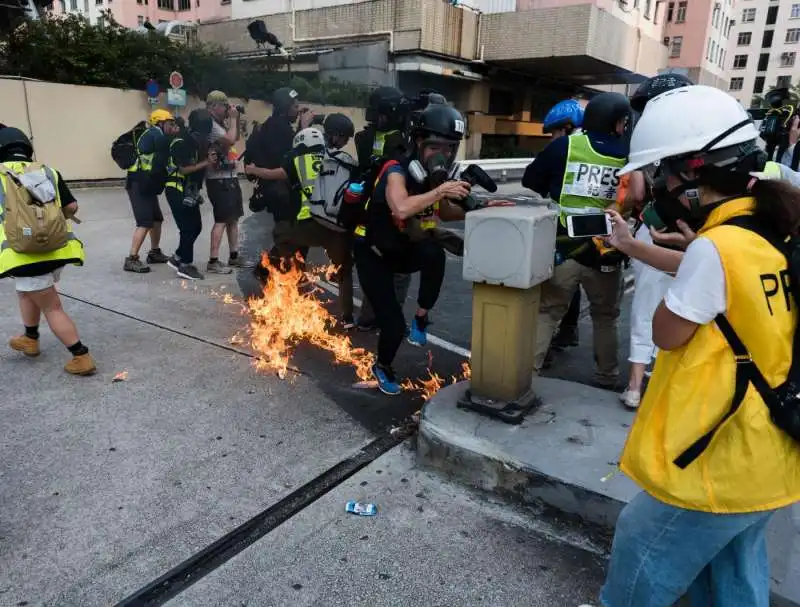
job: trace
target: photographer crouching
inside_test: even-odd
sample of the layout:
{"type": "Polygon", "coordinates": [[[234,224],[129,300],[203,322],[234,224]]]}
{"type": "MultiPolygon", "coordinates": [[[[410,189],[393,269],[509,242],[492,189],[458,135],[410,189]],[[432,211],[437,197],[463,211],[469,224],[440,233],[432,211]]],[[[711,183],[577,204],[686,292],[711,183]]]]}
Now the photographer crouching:
{"type": "Polygon", "coordinates": [[[406,333],[403,310],[395,294],[394,275],[420,272],[420,284],[416,310],[408,337],[409,344],[421,346],[427,342],[428,313],[437,301],[444,278],[445,268],[445,250],[439,239],[427,237],[426,231],[435,229],[439,221],[456,221],[464,219],[465,211],[457,202],[468,198],[471,186],[465,181],[447,180],[455,161],[459,145],[464,135],[465,123],[463,116],[454,108],[444,105],[430,105],[421,115],[412,134],[414,148],[410,156],[401,160],[389,160],[382,166],[367,207],[365,229],[354,245],[354,257],[361,287],[373,305],[379,330],[377,361],[372,370],[380,390],[390,396],[402,391],[391,365],[406,333]]]}

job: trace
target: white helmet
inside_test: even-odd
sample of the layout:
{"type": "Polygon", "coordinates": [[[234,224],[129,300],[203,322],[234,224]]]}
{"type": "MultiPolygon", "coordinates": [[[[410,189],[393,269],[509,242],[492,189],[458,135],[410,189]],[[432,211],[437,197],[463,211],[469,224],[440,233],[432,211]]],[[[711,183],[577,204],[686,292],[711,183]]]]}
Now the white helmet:
{"type": "Polygon", "coordinates": [[[319,128],[309,127],[298,132],[293,139],[293,147],[298,147],[302,145],[308,148],[325,148],[325,139],[323,133],[319,128]]]}
{"type": "MultiPolygon", "coordinates": [[[[717,150],[755,141],[759,134],[750,116],[736,99],[719,89],[701,85],[673,89],[658,95],[648,102],[631,136],[629,162],[619,171],[620,175],[657,163],[665,159],[696,154],[698,159],[713,150],[717,150]]],[[[709,158],[708,164],[714,164],[717,159],[709,158]]]]}

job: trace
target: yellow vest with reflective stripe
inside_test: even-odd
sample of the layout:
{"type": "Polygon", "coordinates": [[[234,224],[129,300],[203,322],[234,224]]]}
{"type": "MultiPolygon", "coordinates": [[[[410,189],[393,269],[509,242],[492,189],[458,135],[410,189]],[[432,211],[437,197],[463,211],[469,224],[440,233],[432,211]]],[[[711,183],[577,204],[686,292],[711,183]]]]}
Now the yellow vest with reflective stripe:
{"type": "Polygon", "coordinates": [[[146,172],[152,171],[155,153],[141,154],[139,151],[139,143],[144,134],[148,132],[152,129],[156,129],[163,134],[163,132],[159,127],[151,126],[140,134],[138,139],[135,141],[135,145],[137,157],[136,163],[128,169],[128,173],[134,173],[139,171],[146,172]]]}
{"type": "MultiPolygon", "coordinates": [[[[175,144],[184,140],[181,138],[175,138],[170,142],[169,149],[170,149],[168,163],[167,165],[168,177],[164,187],[170,187],[182,192],[184,191],[184,187],[188,176],[181,174],[172,154],[172,149],[175,144]]],[[[196,154],[194,160],[196,163],[196,154]]]]}
{"type": "Polygon", "coordinates": [[[580,133],[568,136],[568,151],[566,167],[562,183],[561,193],[558,201],[561,208],[561,223],[566,226],[566,216],[573,215],[595,213],[601,211],[617,200],[617,192],[619,185],[618,171],[625,165],[627,159],[602,155],[596,152],[586,134],[580,133]]]}
{"type": "MultiPolygon", "coordinates": [[[[659,352],[655,369],[627,441],[620,468],[652,496],[665,503],[687,509],[721,513],[741,513],[775,509],[800,501],[800,446],[771,422],[768,407],[751,384],[739,409],[716,432],[707,449],[683,470],[672,461],[713,427],[729,410],[734,391],[735,362],[733,353],[715,322],[699,326],[690,341],[679,349],[659,352]]],[[[771,387],[785,382],[792,359],[792,342],[797,319],[797,306],[788,291],[787,261],[784,256],[758,235],[742,228],[721,224],[733,217],[752,213],[754,202],[750,197],[727,202],[713,210],[699,234],[711,240],[719,252],[726,277],[727,317],[771,387]]]]}
{"type": "Polygon", "coordinates": [[[312,217],[311,208],[311,204],[314,194],[314,187],[319,175],[323,158],[323,152],[310,152],[294,157],[293,161],[299,183],[299,190],[301,203],[301,207],[296,217],[298,221],[309,219],[312,217]]]}
{"type": "MultiPolygon", "coordinates": [[[[84,252],[82,243],[75,237],[71,230],[71,222],[67,221],[67,226],[70,231],[67,243],[61,248],[52,252],[32,254],[24,254],[16,252],[9,246],[5,235],[4,222],[5,209],[4,204],[8,177],[0,172],[0,279],[13,274],[14,270],[39,263],[54,261],[63,261],[70,264],[83,265],[84,259],[84,252]]],[[[20,161],[2,163],[5,167],[19,174],[23,173],[26,167],[33,163],[20,161]]],[[[44,166],[46,172],[56,188],[56,195],[57,205],[61,206],[60,194],[58,192],[58,177],[55,171],[44,166]]]]}

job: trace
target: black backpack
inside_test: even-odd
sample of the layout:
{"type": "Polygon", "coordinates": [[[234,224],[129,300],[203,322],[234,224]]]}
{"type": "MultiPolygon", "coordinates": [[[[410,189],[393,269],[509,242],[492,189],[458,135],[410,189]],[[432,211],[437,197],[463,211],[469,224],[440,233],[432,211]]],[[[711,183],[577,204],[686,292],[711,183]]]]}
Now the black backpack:
{"type": "MultiPolygon", "coordinates": [[[[736,369],[734,393],[729,410],[716,425],[681,454],[673,462],[683,470],[705,451],[717,430],[737,411],[745,397],[748,387],[752,384],[764,401],[769,410],[771,419],[774,424],[800,444],[800,332],[795,329],[792,352],[792,362],[785,382],[772,389],[724,314],[719,314],[715,319],[716,323],[732,350],[736,359],[736,369]]],[[[800,302],[800,236],[785,240],[767,225],[752,216],[738,216],[727,221],[722,225],[733,225],[754,232],[763,238],[787,257],[792,299],[797,307],[800,302]]]]}
{"type": "Polygon", "coordinates": [[[128,131],[122,134],[112,143],[111,150],[111,154],[112,158],[120,169],[127,170],[136,164],[138,157],[137,143],[142,134],[147,130],[148,126],[145,121],[141,121],[128,131]]]}

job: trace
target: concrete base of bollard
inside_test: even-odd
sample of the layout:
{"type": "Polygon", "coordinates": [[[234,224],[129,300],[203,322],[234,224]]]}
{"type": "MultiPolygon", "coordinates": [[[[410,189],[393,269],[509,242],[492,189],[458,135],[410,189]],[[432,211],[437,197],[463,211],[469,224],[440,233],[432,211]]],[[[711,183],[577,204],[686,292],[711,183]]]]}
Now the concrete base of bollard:
{"type": "MultiPolygon", "coordinates": [[[[616,394],[580,384],[547,378],[536,378],[535,391],[543,404],[517,425],[511,425],[457,407],[469,387],[468,381],[442,388],[423,408],[418,437],[418,462],[424,466],[434,468],[467,484],[517,502],[548,506],[596,525],[612,528],[621,509],[640,489],[621,473],[613,474],[634,415],[622,407],[616,394]]],[[[800,504],[777,513],[771,524],[769,542],[773,584],[772,594],[774,607],[800,607],[800,504]]]]}

